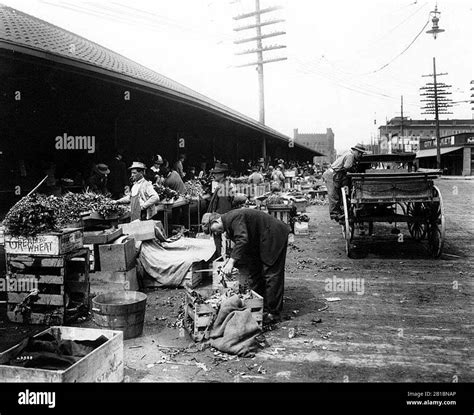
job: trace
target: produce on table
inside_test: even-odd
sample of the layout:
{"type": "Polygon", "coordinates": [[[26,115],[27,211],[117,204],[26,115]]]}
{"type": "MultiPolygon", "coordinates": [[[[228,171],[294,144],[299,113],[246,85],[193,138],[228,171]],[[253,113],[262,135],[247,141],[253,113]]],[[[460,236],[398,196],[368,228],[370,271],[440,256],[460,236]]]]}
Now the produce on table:
{"type": "Polygon", "coordinates": [[[266,200],[266,204],[283,204],[285,200],[281,195],[277,194],[271,194],[266,200]]]}
{"type": "Polygon", "coordinates": [[[200,181],[198,180],[190,180],[186,182],[185,183],[186,191],[186,195],[190,197],[195,198],[202,196],[204,194],[204,190],[202,185],[200,181]]]}
{"type": "Polygon", "coordinates": [[[23,198],[12,207],[5,217],[3,224],[5,225],[7,232],[14,236],[36,236],[37,234],[60,230],[70,224],[79,221],[84,213],[94,211],[101,215],[105,218],[116,215],[121,216],[127,211],[126,207],[115,204],[113,200],[105,196],[89,192],[80,194],[72,193],[68,193],[62,196],[48,196],[41,194],[33,194],[23,198]]]}
{"type": "Polygon", "coordinates": [[[171,201],[174,199],[178,199],[179,197],[179,193],[169,188],[159,184],[155,184],[154,187],[160,199],[160,201],[171,201]]]}

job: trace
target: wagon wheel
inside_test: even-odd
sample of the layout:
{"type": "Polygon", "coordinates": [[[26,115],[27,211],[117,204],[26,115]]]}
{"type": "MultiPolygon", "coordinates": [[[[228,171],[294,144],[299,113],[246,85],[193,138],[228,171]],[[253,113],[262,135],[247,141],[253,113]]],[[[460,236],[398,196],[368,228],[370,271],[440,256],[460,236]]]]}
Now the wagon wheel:
{"type": "Polygon", "coordinates": [[[428,246],[430,253],[434,258],[438,258],[441,254],[444,243],[445,235],[445,225],[444,208],[441,194],[438,188],[435,185],[433,191],[433,196],[438,198],[439,200],[432,203],[431,205],[430,220],[428,230],[428,246]]]}
{"type": "Polygon", "coordinates": [[[354,232],[354,227],[350,220],[349,215],[348,195],[347,194],[348,188],[344,187],[342,190],[342,195],[344,211],[344,223],[341,225],[343,234],[346,244],[346,253],[349,258],[350,256],[351,245],[350,245],[354,232]]]}
{"type": "MultiPolygon", "coordinates": [[[[417,241],[422,240],[426,236],[427,230],[427,224],[420,222],[407,222],[409,232],[413,239],[417,241]]],[[[417,202],[407,202],[406,215],[413,217],[423,217],[426,213],[426,207],[423,203],[417,202]]]]}

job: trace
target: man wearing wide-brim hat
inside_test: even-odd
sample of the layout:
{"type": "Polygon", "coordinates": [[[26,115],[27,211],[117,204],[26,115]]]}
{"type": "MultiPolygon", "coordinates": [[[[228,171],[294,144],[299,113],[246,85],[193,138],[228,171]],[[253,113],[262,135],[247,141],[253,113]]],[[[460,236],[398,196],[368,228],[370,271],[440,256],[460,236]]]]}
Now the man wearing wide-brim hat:
{"type": "Polygon", "coordinates": [[[116,203],[123,204],[130,203],[131,207],[131,222],[137,219],[144,220],[151,219],[157,212],[157,207],[156,205],[159,201],[159,196],[153,187],[152,183],[145,179],[144,176],[146,168],[145,164],[140,162],[133,162],[129,169],[131,173],[131,179],[134,184],[129,194],[116,201],[116,203]]]}
{"type": "Polygon", "coordinates": [[[365,147],[361,144],[358,144],[345,152],[334,161],[331,165],[324,173],[322,177],[327,187],[329,203],[329,211],[331,219],[338,221],[342,219],[344,214],[341,204],[341,191],[344,186],[349,186],[349,179],[347,175],[348,172],[355,172],[358,161],[366,151],[365,147]]]}

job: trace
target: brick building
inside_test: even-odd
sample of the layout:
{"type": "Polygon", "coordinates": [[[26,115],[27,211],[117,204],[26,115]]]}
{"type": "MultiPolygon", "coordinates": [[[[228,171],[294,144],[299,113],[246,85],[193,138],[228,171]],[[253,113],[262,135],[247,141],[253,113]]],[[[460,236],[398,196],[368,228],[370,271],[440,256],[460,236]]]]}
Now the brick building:
{"type": "MultiPolygon", "coordinates": [[[[422,148],[424,142],[436,138],[436,127],[434,119],[426,120],[413,120],[407,117],[394,117],[388,122],[378,128],[379,132],[381,152],[412,151],[417,151],[422,148]]],[[[440,130],[440,137],[445,137],[465,133],[474,133],[474,119],[448,119],[446,120],[439,120],[440,130]]]]}
{"type": "Polygon", "coordinates": [[[294,131],[294,139],[296,143],[303,145],[312,149],[320,153],[324,154],[324,156],[314,156],[314,162],[318,164],[331,163],[335,160],[336,156],[336,152],[334,146],[334,134],[331,128],[327,128],[326,133],[299,133],[297,127],[294,131]]]}

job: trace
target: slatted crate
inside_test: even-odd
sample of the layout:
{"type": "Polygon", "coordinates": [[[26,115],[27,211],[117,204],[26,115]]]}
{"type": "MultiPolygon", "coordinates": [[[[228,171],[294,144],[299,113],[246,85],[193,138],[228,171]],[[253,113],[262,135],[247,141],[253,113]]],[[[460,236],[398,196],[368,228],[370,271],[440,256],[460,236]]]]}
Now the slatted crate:
{"type": "Polygon", "coordinates": [[[42,324],[51,325],[68,323],[87,313],[89,306],[89,295],[90,291],[89,278],[89,249],[81,248],[66,254],[55,256],[44,256],[7,254],[7,277],[8,281],[7,304],[7,316],[12,322],[34,324],[42,324]],[[33,290],[38,290],[38,294],[32,298],[26,309],[19,307],[33,290]]]}
{"type": "MultiPolygon", "coordinates": [[[[223,292],[224,289],[215,289],[208,287],[202,287],[193,289],[185,284],[185,297],[184,301],[185,327],[195,342],[205,340],[212,327],[213,322],[218,311],[208,304],[198,303],[196,300],[196,293],[204,298],[208,298],[217,292],[223,292]]],[[[263,297],[251,289],[251,298],[243,300],[243,304],[244,308],[249,309],[261,329],[263,322],[263,297]]]]}
{"type": "Polygon", "coordinates": [[[198,262],[194,262],[189,269],[185,276],[183,281],[183,285],[188,285],[192,288],[196,287],[211,276],[212,272],[209,267],[211,267],[207,261],[200,261],[198,262]]]}
{"type": "Polygon", "coordinates": [[[267,209],[269,214],[282,221],[288,225],[291,226],[291,213],[292,207],[291,205],[281,204],[267,204],[267,209]]]}

